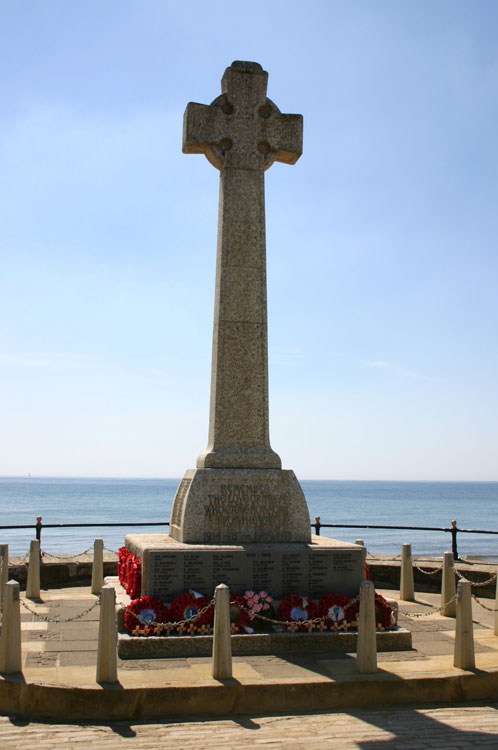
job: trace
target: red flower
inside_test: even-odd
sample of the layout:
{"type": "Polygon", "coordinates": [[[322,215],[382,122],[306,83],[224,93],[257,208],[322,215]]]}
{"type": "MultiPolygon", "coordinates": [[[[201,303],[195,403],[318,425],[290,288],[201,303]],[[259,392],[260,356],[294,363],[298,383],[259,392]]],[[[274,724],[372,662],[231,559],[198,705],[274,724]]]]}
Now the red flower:
{"type": "Polygon", "coordinates": [[[147,596],[140,599],[136,599],[129,604],[125,611],[125,625],[128,631],[134,635],[146,636],[153,634],[158,635],[162,630],[161,623],[167,623],[170,619],[170,614],[168,608],[157,599],[147,596]]]}
{"type": "Polygon", "coordinates": [[[319,617],[319,610],[317,605],[312,599],[296,594],[291,594],[283,599],[278,608],[278,619],[292,624],[287,627],[294,632],[294,630],[307,631],[311,630],[310,626],[304,623],[319,617]]]}
{"type": "MultiPolygon", "coordinates": [[[[209,600],[203,596],[197,597],[191,592],[187,592],[176,597],[173,601],[170,609],[172,621],[177,622],[190,619],[210,604],[209,600]]],[[[187,625],[190,632],[195,632],[201,625],[212,625],[214,616],[214,606],[210,606],[208,610],[195,620],[187,625]]],[[[184,625],[182,632],[186,629],[184,625]]],[[[177,631],[180,632],[180,627],[177,631]]]]}

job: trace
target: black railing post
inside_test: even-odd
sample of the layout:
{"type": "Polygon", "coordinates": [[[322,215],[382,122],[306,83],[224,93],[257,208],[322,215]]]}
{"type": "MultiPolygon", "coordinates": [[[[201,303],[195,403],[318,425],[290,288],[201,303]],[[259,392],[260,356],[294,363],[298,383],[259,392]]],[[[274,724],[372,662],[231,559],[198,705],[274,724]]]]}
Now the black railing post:
{"type": "Polygon", "coordinates": [[[451,523],[451,529],[450,529],[452,537],[452,549],[453,557],[455,561],[459,559],[458,557],[457,538],[457,524],[456,520],[452,520],[451,523]]]}
{"type": "Polygon", "coordinates": [[[321,529],[320,517],[318,516],[316,517],[315,518],[315,522],[314,527],[315,525],[315,531],[316,535],[320,535],[320,527],[321,529]]]}
{"type": "Polygon", "coordinates": [[[37,517],[36,520],[37,521],[36,526],[36,539],[41,542],[42,521],[42,517],[37,517]]]}

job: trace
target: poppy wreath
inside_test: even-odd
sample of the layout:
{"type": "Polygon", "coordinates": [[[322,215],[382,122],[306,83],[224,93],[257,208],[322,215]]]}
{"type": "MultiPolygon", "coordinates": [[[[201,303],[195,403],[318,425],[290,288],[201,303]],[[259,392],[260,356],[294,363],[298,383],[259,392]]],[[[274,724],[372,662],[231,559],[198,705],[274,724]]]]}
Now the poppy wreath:
{"type": "Polygon", "coordinates": [[[146,595],[145,597],[132,601],[125,611],[125,625],[127,629],[132,635],[141,636],[160,635],[164,629],[162,624],[166,624],[170,619],[170,614],[168,608],[157,599],[146,595]]]}
{"type": "Polygon", "coordinates": [[[352,603],[348,597],[336,594],[329,594],[322,597],[319,602],[319,609],[320,615],[324,620],[325,629],[336,631],[341,630],[347,630],[351,622],[356,618],[356,614],[354,606],[347,606],[352,603]]]}
{"type": "Polygon", "coordinates": [[[119,549],[118,554],[118,575],[119,581],[125,588],[126,572],[126,561],[129,554],[127,548],[123,546],[119,549]]]}
{"type": "Polygon", "coordinates": [[[118,573],[119,581],[128,593],[129,581],[130,567],[133,561],[134,557],[133,553],[129,552],[126,547],[122,547],[119,551],[118,564],[118,573]]]}
{"type": "Polygon", "coordinates": [[[141,590],[142,575],[141,568],[141,559],[135,556],[129,565],[128,586],[128,593],[131,599],[140,598],[141,590]]]}
{"type": "Polygon", "coordinates": [[[282,600],[278,608],[278,620],[288,623],[287,628],[293,632],[300,631],[311,631],[316,627],[314,623],[309,622],[319,616],[319,609],[316,603],[308,597],[303,597],[297,594],[290,594],[282,600]]]}
{"type": "Polygon", "coordinates": [[[230,593],[230,614],[231,632],[232,634],[245,633],[252,633],[255,631],[251,626],[251,618],[247,606],[247,602],[244,596],[231,592],[230,593]]]}
{"type": "Polygon", "coordinates": [[[381,594],[375,594],[375,616],[377,629],[382,630],[389,630],[395,625],[394,620],[393,611],[387,600],[381,594]]]}
{"type": "MultiPolygon", "coordinates": [[[[193,617],[210,604],[209,600],[205,597],[201,595],[197,595],[190,591],[177,596],[173,601],[170,608],[171,618],[172,622],[180,622],[184,620],[188,620],[193,617]]],[[[177,626],[177,629],[180,634],[192,634],[196,632],[205,633],[209,633],[213,624],[214,614],[214,606],[212,606],[193,622],[183,623],[177,626]]]]}

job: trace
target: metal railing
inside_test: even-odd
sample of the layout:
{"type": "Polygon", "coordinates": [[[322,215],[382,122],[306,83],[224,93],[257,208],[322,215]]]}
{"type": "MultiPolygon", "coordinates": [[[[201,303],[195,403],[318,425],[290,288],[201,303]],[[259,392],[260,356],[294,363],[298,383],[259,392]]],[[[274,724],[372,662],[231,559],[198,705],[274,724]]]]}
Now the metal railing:
{"type": "Polygon", "coordinates": [[[463,533],[488,534],[498,535],[498,531],[491,530],[469,529],[458,528],[456,520],[452,520],[450,527],[405,526],[403,525],[386,525],[364,524],[333,524],[321,523],[319,515],[311,525],[317,535],[320,535],[320,528],[342,528],[365,529],[400,530],[429,531],[434,531],[450,533],[452,540],[452,552],[455,560],[459,560],[457,541],[457,533],[463,533]]]}
{"type": "MultiPolygon", "coordinates": [[[[451,527],[412,526],[400,525],[356,524],[339,524],[321,523],[319,515],[311,525],[317,536],[322,528],[339,528],[362,529],[394,530],[429,531],[451,533],[452,550],[455,561],[460,559],[458,555],[457,533],[466,533],[498,535],[498,531],[493,530],[471,529],[458,528],[455,520],[451,521],[451,527]]],[[[169,526],[169,521],[139,522],[106,522],[84,523],[66,523],[42,524],[42,517],[36,517],[36,524],[18,525],[0,525],[0,530],[34,529],[37,540],[41,541],[42,529],[120,527],[138,527],[169,526]]]]}

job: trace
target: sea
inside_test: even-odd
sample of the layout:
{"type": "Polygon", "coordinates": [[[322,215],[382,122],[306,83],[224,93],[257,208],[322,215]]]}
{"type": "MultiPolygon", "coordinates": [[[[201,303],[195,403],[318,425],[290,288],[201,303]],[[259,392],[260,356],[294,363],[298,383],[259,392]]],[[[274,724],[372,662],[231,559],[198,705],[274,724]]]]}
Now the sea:
{"type": "MultiPolygon", "coordinates": [[[[133,524],[148,522],[168,522],[178,479],[8,478],[0,478],[0,543],[9,543],[9,556],[23,556],[28,552],[30,539],[35,538],[34,528],[37,516],[41,516],[44,524],[125,523],[124,527],[42,528],[41,546],[44,553],[58,555],[77,555],[90,547],[96,537],[103,538],[107,550],[116,550],[123,544],[126,533],[167,533],[168,527],[138,527],[133,524]],[[11,529],[7,526],[30,525],[28,529],[11,529]]],[[[449,528],[454,518],[459,529],[498,531],[498,482],[347,481],[303,480],[301,484],[307,500],[312,522],[319,515],[322,524],[402,526],[449,528]]],[[[321,535],[352,542],[359,538],[363,539],[370,553],[384,556],[399,556],[402,543],[411,542],[413,555],[420,556],[441,557],[444,552],[451,549],[451,534],[443,531],[368,529],[356,528],[321,528],[321,535]]],[[[494,561],[498,559],[498,534],[458,533],[458,551],[460,556],[494,561]]]]}

